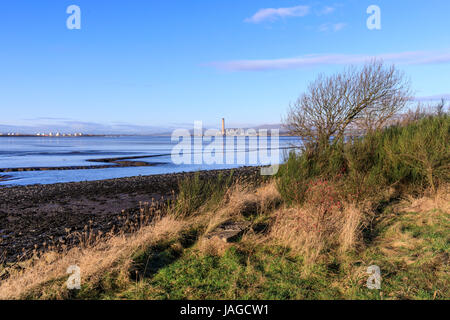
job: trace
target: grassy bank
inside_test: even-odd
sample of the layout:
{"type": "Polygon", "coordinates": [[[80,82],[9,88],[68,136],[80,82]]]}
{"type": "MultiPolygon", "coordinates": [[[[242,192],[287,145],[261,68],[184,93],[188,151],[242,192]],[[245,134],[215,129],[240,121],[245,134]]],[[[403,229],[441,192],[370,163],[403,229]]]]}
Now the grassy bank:
{"type": "Polygon", "coordinates": [[[450,117],[443,115],[426,117],[347,141],[335,141],[326,148],[291,155],[276,176],[257,185],[249,184],[223,176],[215,180],[206,180],[195,177],[180,181],[176,199],[170,202],[162,215],[153,216],[135,232],[116,235],[89,245],[58,253],[50,252],[9,271],[9,277],[0,283],[0,298],[57,299],[450,299],[449,259],[450,255],[449,137],[450,117]],[[250,223],[245,232],[228,242],[209,234],[223,224],[243,221],[250,223]],[[65,284],[67,267],[76,264],[81,268],[82,290],[68,290],[65,284]],[[380,291],[366,288],[367,268],[372,265],[380,266],[382,283],[380,291]]]}

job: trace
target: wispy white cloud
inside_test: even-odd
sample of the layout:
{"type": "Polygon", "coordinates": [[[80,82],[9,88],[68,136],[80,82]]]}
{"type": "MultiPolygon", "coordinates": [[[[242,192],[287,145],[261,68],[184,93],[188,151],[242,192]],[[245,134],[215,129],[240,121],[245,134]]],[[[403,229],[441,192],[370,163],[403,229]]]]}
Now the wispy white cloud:
{"type": "Polygon", "coordinates": [[[336,23],[338,24],[333,24],[333,30],[336,32],[341,30],[345,28],[348,25],[345,23],[336,23]]]}
{"type": "Polygon", "coordinates": [[[325,7],[320,10],[319,10],[317,14],[320,15],[325,15],[333,13],[336,9],[335,7],[327,6],[325,6],[325,7]]]}
{"type": "Polygon", "coordinates": [[[245,22],[252,23],[260,23],[266,21],[272,22],[277,20],[281,18],[290,17],[303,17],[313,12],[316,16],[328,15],[336,11],[336,7],[332,6],[325,6],[319,9],[316,5],[312,11],[313,6],[305,5],[300,5],[298,6],[283,8],[264,8],[259,10],[251,17],[244,20],[245,22]]]}
{"type": "Polygon", "coordinates": [[[264,21],[274,21],[281,18],[290,17],[302,17],[308,15],[311,10],[311,6],[300,5],[292,7],[284,8],[269,8],[261,9],[255,13],[252,17],[246,19],[243,21],[250,23],[260,23],[264,21]]]}
{"type": "Polygon", "coordinates": [[[321,24],[318,28],[319,31],[321,32],[325,32],[329,31],[329,24],[321,24]]]}
{"type": "Polygon", "coordinates": [[[446,51],[415,51],[392,53],[373,55],[349,54],[308,55],[291,58],[260,60],[239,60],[219,62],[214,62],[207,64],[221,70],[232,71],[258,71],[288,69],[295,69],[309,67],[315,67],[327,65],[337,65],[360,64],[374,58],[381,59],[389,63],[412,65],[446,63],[450,63],[450,49],[446,51]]]}
{"type": "Polygon", "coordinates": [[[332,31],[337,32],[342,30],[348,25],[345,23],[339,23],[333,24],[329,23],[325,23],[325,24],[320,25],[318,29],[321,32],[325,32],[332,31]]]}

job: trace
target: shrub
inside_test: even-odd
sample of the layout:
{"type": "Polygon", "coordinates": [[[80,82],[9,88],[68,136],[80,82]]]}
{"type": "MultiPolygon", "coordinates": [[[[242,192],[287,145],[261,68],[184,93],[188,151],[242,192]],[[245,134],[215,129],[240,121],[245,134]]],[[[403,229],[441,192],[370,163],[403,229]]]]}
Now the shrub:
{"type": "Polygon", "coordinates": [[[342,188],[351,196],[354,201],[360,201],[369,198],[373,195],[377,195],[384,188],[388,185],[385,173],[389,172],[390,168],[387,168],[386,158],[382,142],[383,136],[383,132],[374,132],[364,137],[355,139],[347,142],[344,153],[346,170],[342,188]]]}
{"type": "Polygon", "coordinates": [[[319,177],[339,183],[341,192],[345,197],[358,201],[374,197],[379,200],[381,190],[392,187],[410,192],[419,192],[429,187],[434,193],[440,184],[449,180],[450,164],[450,117],[445,114],[441,116],[428,116],[405,126],[396,125],[380,131],[370,133],[363,137],[349,139],[345,144],[341,141],[332,145],[313,151],[309,150],[302,153],[291,153],[286,163],[280,167],[278,175],[277,185],[281,195],[286,202],[304,204],[308,183],[314,178],[319,177]]]}
{"type": "Polygon", "coordinates": [[[429,187],[434,194],[439,184],[445,181],[449,181],[450,167],[450,118],[447,114],[440,116],[429,116],[417,122],[404,127],[389,129],[394,132],[391,139],[384,141],[384,149],[391,165],[391,174],[387,176],[392,180],[402,181],[408,183],[413,183],[421,187],[429,187]]]}
{"type": "Polygon", "coordinates": [[[421,191],[429,186],[434,194],[440,182],[448,180],[450,159],[449,138],[450,118],[446,115],[442,116],[428,116],[404,126],[393,126],[379,132],[373,133],[347,144],[345,154],[348,171],[347,179],[365,193],[377,193],[382,188],[393,186],[409,191],[421,191]]]}
{"type": "Polygon", "coordinates": [[[333,180],[345,170],[345,160],[343,152],[343,143],[341,142],[317,150],[313,151],[309,150],[302,153],[291,152],[285,164],[281,166],[277,175],[277,187],[284,201],[290,204],[297,203],[301,204],[304,203],[309,183],[315,178],[320,177],[329,180],[333,180]]]}
{"type": "Polygon", "coordinates": [[[314,175],[314,162],[306,156],[295,152],[291,152],[285,164],[281,165],[277,175],[277,187],[283,199],[289,204],[296,203],[303,203],[308,182],[314,175]]]}

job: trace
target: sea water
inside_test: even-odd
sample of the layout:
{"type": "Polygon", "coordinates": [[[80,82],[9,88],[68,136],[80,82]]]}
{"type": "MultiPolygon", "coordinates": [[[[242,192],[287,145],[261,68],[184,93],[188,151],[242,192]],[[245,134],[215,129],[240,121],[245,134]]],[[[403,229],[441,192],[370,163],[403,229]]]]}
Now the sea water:
{"type": "MultiPolygon", "coordinates": [[[[236,144],[231,150],[225,150],[225,158],[227,152],[233,152],[237,158],[245,158],[245,163],[217,163],[209,164],[201,163],[175,164],[172,160],[171,153],[178,141],[171,141],[171,136],[97,136],[87,137],[0,137],[0,168],[61,167],[102,165],[102,163],[87,161],[91,159],[120,158],[131,157],[135,160],[146,162],[155,165],[138,167],[121,167],[101,169],[61,170],[14,172],[0,173],[9,176],[9,181],[0,181],[0,185],[7,186],[15,185],[48,184],[64,182],[90,181],[124,177],[204,170],[224,169],[235,168],[247,165],[260,165],[259,159],[256,164],[253,159],[258,159],[256,154],[262,150],[250,148],[249,137],[245,137],[245,142],[244,146],[236,144]],[[146,157],[141,159],[134,159],[140,156],[146,157]]],[[[268,136],[267,150],[268,154],[277,151],[279,155],[279,164],[283,161],[289,149],[299,145],[298,137],[277,137],[279,143],[273,143],[268,136]]],[[[203,147],[207,146],[212,141],[203,141],[203,147]]],[[[199,152],[206,152],[204,148],[199,152]]]]}

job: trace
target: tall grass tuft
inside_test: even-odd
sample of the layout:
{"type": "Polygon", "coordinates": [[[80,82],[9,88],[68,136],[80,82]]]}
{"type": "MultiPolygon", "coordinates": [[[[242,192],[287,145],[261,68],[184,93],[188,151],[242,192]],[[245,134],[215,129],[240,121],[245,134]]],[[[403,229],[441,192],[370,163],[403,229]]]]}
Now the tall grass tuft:
{"type": "Polygon", "coordinates": [[[179,181],[179,192],[173,206],[172,211],[177,217],[188,217],[195,213],[202,207],[211,207],[220,203],[228,189],[230,188],[233,182],[233,172],[232,172],[227,176],[220,174],[214,179],[201,179],[197,172],[193,177],[188,177],[179,181]]]}
{"type": "Polygon", "coordinates": [[[274,221],[271,226],[270,235],[279,245],[289,248],[303,256],[306,265],[312,265],[316,263],[321,254],[332,249],[339,249],[339,251],[344,252],[354,249],[361,241],[362,235],[360,231],[366,226],[367,220],[364,212],[353,203],[345,201],[341,201],[338,188],[339,186],[325,180],[317,179],[308,183],[308,188],[305,194],[305,200],[303,206],[294,206],[290,208],[282,208],[276,212],[274,221]]]}

